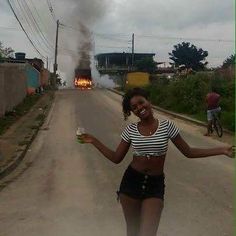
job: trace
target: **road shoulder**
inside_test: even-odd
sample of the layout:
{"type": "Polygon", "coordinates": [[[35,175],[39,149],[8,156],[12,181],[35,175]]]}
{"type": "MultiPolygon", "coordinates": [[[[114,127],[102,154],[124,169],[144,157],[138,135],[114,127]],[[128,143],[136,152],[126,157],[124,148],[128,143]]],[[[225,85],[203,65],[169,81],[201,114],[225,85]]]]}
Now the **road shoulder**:
{"type": "Polygon", "coordinates": [[[1,153],[0,166],[0,179],[2,179],[11,173],[21,162],[23,160],[26,153],[37,134],[41,126],[43,125],[46,118],[47,117],[54,99],[54,91],[49,91],[45,93],[29,111],[29,112],[16,121],[4,134],[0,136],[0,149],[1,153]]]}

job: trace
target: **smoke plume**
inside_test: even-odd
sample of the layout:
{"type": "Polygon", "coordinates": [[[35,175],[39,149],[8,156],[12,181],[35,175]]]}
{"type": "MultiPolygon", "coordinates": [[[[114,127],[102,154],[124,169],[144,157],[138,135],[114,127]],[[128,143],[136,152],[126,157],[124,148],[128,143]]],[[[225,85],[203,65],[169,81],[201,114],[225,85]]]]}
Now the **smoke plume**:
{"type": "MultiPolygon", "coordinates": [[[[92,67],[92,76],[94,76],[94,72],[95,66],[91,64],[95,63],[93,59],[94,52],[92,32],[96,22],[102,19],[108,11],[110,6],[110,1],[106,0],[69,0],[65,1],[61,0],[60,5],[62,6],[59,8],[64,10],[61,12],[63,21],[59,34],[59,45],[62,45],[59,49],[59,56],[58,60],[59,64],[59,68],[66,74],[66,78],[64,78],[69,86],[73,86],[74,72],[77,67],[83,68],[87,68],[92,67]]],[[[96,76],[96,80],[100,79],[98,74],[98,76],[96,76]]]]}

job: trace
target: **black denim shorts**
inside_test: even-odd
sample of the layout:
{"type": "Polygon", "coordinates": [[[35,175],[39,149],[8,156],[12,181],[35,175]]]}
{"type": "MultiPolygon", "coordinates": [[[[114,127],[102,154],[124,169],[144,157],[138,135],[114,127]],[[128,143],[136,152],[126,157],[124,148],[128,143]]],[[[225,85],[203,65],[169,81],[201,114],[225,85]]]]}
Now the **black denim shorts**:
{"type": "Polygon", "coordinates": [[[134,169],[129,165],[125,172],[120,185],[119,191],[118,192],[117,190],[118,198],[120,193],[122,193],[131,197],[138,199],[144,199],[153,197],[158,198],[164,200],[165,181],[164,182],[165,178],[164,174],[158,175],[148,175],[140,172],[134,169]]]}

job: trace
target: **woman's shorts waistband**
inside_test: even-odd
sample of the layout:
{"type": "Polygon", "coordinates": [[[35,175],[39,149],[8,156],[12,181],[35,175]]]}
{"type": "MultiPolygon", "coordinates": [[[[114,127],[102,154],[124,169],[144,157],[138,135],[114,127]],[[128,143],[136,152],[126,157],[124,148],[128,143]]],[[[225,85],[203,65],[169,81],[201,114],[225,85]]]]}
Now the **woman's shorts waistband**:
{"type": "Polygon", "coordinates": [[[158,152],[149,154],[147,153],[138,153],[136,152],[132,154],[134,155],[132,156],[136,157],[140,157],[155,158],[164,158],[166,154],[166,152],[158,152]]]}
{"type": "Polygon", "coordinates": [[[135,169],[130,165],[129,165],[127,169],[127,171],[128,171],[140,176],[140,177],[145,176],[147,176],[151,178],[156,179],[162,178],[166,175],[164,173],[157,175],[152,175],[145,173],[139,171],[135,169]]]}

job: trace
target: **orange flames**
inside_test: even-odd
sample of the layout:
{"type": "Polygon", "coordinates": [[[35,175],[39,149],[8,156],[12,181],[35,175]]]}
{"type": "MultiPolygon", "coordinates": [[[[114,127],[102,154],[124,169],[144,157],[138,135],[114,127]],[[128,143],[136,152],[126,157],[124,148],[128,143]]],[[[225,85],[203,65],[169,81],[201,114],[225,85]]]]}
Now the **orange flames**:
{"type": "Polygon", "coordinates": [[[75,87],[82,89],[91,89],[92,87],[92,81],[90,79],[79,77],[80,78],[75,78],[74,83],[75,87]]]}
{"type": "Polygon", "coordinates": [[[84,78],[75,78],[74,83],[75,86],[78,87],[87,87],[88,88],[92,86],[92,81],[88,79],[84,78]]]}

